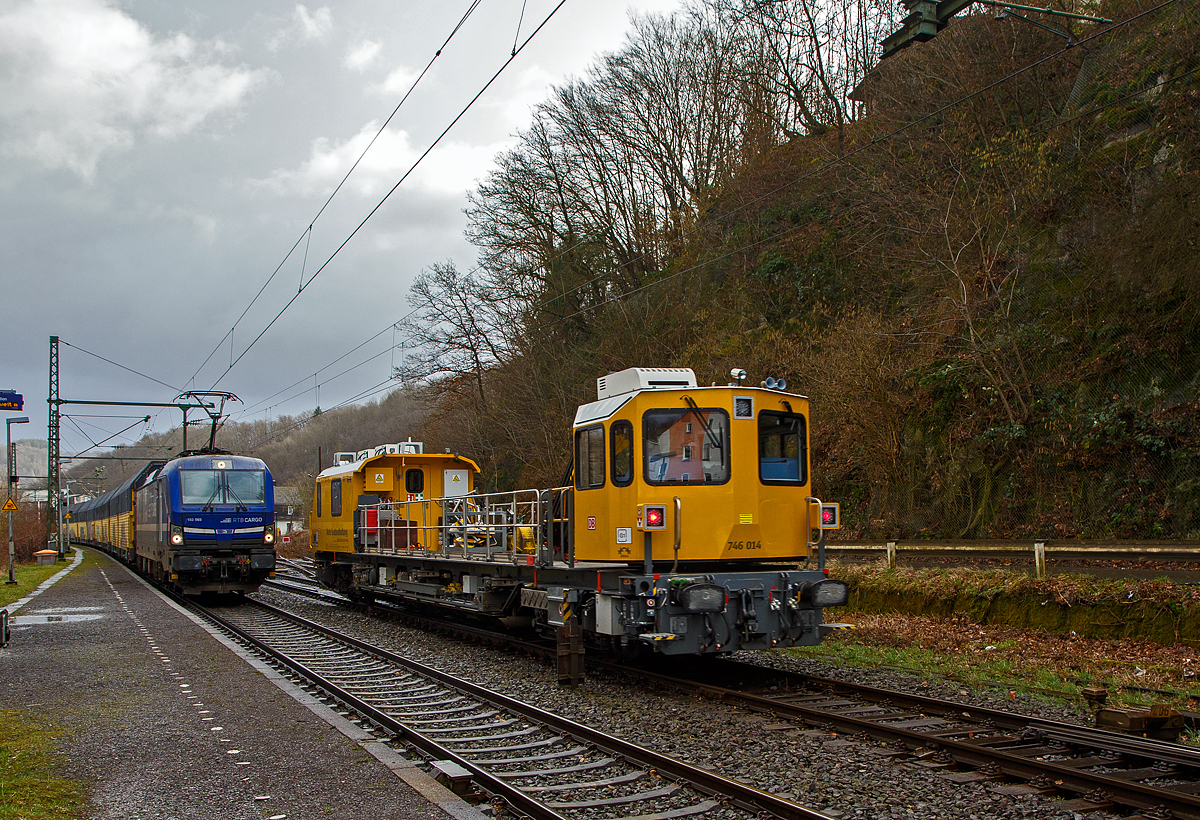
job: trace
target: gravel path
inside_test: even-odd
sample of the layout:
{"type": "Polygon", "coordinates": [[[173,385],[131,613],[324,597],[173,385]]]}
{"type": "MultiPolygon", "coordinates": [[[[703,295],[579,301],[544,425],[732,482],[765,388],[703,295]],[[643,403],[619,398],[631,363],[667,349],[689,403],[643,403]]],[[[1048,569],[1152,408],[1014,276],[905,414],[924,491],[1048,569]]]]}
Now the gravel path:
{"type": "MultiPolygon", "coordinates": [[[[1016,818],[1062,818],[1096,820],[1113,816],[1100,812],[1082,815],[1057,807],[1062,802],[1053,797],[997,795],[978,784],[956,784],[927,769],[896,761],[886,748],[872,741],[859,741],[815,730],[767,728],[779,722],[671,692],[650,689],[629,680],[610,676],[592,677],[577,691],[556,686],[554,669],[547,663],[441,637],[283,592],[263,589],[255,597],[545,709],[587,722],[599,729],[790,798],[836,817],[888,820],[1012,820],[1016,818]]],[[[1006,692],[977,691],[964,694],[961,685],[927,681],[902,673],[880,673],[826,665],[767,652],[741,654],[738,658],[823,675],[937,696],[956,696],[965,702],[1082,723],[1086,718],[1065,708],[1045,706],[1029,699],[1010,700],[1006,692]]]]}

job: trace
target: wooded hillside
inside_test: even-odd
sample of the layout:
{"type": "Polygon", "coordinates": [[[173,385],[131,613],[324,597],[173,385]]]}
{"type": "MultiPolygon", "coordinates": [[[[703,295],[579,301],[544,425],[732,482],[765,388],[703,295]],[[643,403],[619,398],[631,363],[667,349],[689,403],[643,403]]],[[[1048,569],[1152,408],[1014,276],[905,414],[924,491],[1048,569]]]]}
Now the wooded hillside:
{"type": "Polygon", "coordinates": [[[427,344],[409,375],[435,382],[440,391],[430,430],[484,463],[495,486],[559,483],[569,460],[568,426],[576,404],[594,398],[595,376],[631,365],[694,367],[702,383],[726,380],[730,366],[745,367],[755,379],[780,375],[813,399],[814,472],[820,496],[841,500],[853,535],[910,537],[1200,537],[1200,429],[1197,356],[1200,108],[1195,4],[1118,1],[1081,6],[1113,25],[1046,18],[1061,34],[993,13],[963,16],[929,43],[914,45],[864,75],[866,47],[894,23],[869,14],[872,4],[713,2],[672,17],[643,19],[626,49],[600,60],[588,76],[558,89],[472,199],[470,235],[482,252],[482,268],[463,274],[447,263],[428,270],[412,293],[420,312],[409,330],[427,344]],[[864,111],[845,97],[859,79],[864,111]]]}

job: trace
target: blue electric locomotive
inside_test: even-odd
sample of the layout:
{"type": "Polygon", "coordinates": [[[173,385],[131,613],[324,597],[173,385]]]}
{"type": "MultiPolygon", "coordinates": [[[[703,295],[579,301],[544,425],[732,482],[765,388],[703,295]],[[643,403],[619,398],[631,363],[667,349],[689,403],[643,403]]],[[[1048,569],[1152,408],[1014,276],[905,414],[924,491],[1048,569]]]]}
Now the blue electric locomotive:
{"type": "Polygon", "coordinates": [[[274,571],[276,564],[273,479],[263,460],[220,453],[186,454],[167,462],[151,463],[131,480],[103,497],[71,507],[71,539],[99,547],[134,566],[141,572],[186,594],[252,592],[274,571]]]}

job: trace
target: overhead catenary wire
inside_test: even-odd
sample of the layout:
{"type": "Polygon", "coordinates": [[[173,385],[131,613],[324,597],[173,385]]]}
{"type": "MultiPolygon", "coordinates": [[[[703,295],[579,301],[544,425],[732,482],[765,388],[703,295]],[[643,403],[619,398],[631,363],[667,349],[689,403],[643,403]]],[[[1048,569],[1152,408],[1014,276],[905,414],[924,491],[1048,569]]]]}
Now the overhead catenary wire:
{"type": "MultiPolygon", "coordinates": [[[[692,228],[682,233],[680,238],[685,239],[733,217],[739,213],[803,181],[826,171],[838,164],[846,162],[861,153],[959,105],[1053,59],[1074,48],[1088,43],[1146,15],[1155,13],[1176,1],[1167,1],[1076,42],[1070,43],[1060,50],[984,87],[972,92],[869,142],[850,152],[827,162],[723,213],[715,220],[692,228]]],[[[608,273],[600,273],[574,287],[532,305],[532,309],[549,310],[556,303],[601,281],[608,273]]],[[[678,273],[643,285],[634,290],[559,318],[548,325],[554,325],[640,292],[659,283],[677,279],[678,273]]],[[[586,243],[585,238],[550,255],[545,261],[546,265],[563,258],[586,243]]],[[[486,264],[479,264],[466,274],[469,276],[486,268],[486,264]]],[[[641,252],[627,262],[632,262],[645,258],[647,252],[641,252]]],[[[718,258],[726,258],[727,253],[718,258]]]]}
{"type": "MultiPolygon", "coordinates": [[[[827,169],[900,134],[922,123],[997,87],[1049,60],[1059,57],[1069,49],[1065,48],[1026,66],[984,87],[963,96],[930,113],[909,122],[888,133],[874,139],[849,154],[834,159],[817,168],[776,187],[771,191],[745,203],[719,217],[724,219],[827,169]]],[[[678,271],[632,290],[558,318],[548,323],[548,327],[617,302],[671,281],[705,266],[793,233],[819,221],[825,217],[818,217],[799,225],[793,225],[786,230],[777,232],[678,271]]],[[[541,301],[536,307],[546,309],[567,294],[541,301]]],[[[388,382],[383,382],[364,392],[364,396],[377,394],[388,382]]],[[[1108,28],[1082,41],[1078,45],[1110,32],[1113,28],[1108,28]]],[[[1102,106],[1086,112],[1082,112],[1076,117],[1084,117],[1096,113],[1102,106]]],[[[1047,126],[1046,130],[1064,125],[1068,120],[1062,120],[1047,126]]],[[[1170,4],[1175,0],[1168,0],[1156,8],[1144,13],[1151,13],[1170,4]]],[[[1134,21],[1138,17],[1132,17],[1117,25],[1124,25],[1134,21]]],[[[410,336],[400,341],[401,347],[414,338],[410,336]]],[[[359,365],[364,364],[389,351],[385,350],[359,365]]],[[[394,325],[390,325],[371,338],[376,338],[394,325]]],[[[1120,99],[1108,101],[1105,106],[1120,103],[1120,99]]],[[[347,399],[340,407],[361,397],[347,399]]],[[[1162,81],[1164,84],[1181,78],[1177,77],[1162,81]]],[[[943,171],[934,171],[932,176],[943,171]]],[[[600,277],[596,277],[592,281],[597,281],[600,277]]],[[[568,248],[559,254],[566,253],[568,248]]],[[[394,344],[389,350],[394,350],[394,344]]]]}
{"type": "Polygon", "coordinates": [[[165,382],[129,367],[123,365],[78,346],[70,343],[60,337],[59,343],[105,362],[109,364],[173,390],[179,393],[179,389],[165,382]]]}
{"type": "Polygon", "coordinates": [[[149,420],[149,416],[142,418],[120,431],[111,435],[107,438],[99,442],[95,442],[76,425],[76,428],[80,430],[92,445],[92,446],[68,458],[77,458],[92,449],[95,449],[101,446],[131,429],[149,420]]]}
{"type": "Polygon", "coordinates": [[[420,164],[446,136],[511,64],[516,58],[543,29],[568,0],[560,0],[549,13],[463,108],[412,164],[409,168],[311,276],[278,312],[255,338],[217,379],[209,389],[214,389],[233,368],[261,339],[313,281],[323,272],[401,185],[405,182],[420,164]]]}
{"type": "MultiPolygon", "coordinates": [[[[888,133],[875,138],[846,155],[825,163],[820,167],[793,179],[762,195],[741,204],[736,208],[721,215],[719,219],[724,220],[785,189],[817,174],[841,162],[845,162],[861,152],[874,146],[945,112],[956,105],[960,105],[981,94],[986,93],[1003,83],[1050,60],[1058,58],[1075,46],[1085,44],[1097,37],[1104,36],[1119,26],[1126,25],[1145,15],[1154,13],[1171,4],[1175,0],[1168,1],[1119,23],[1043,58],[999,80],[960,98],[932,112],[914,120],[888,133]]],[[[575,316],[604,307],[609,304],[626,299],[643,291],[672,280],[698,267],[694,266],[683,271],[678,271],[667,277],[647,283],[636,289],[554,320],[550,325],[567,320],[575,316]]],[[[572,291],[567,292],[538,303],[540,307],[549,307],[572,291]]],[[[729,253],[734,253],[752,248],[773,237],[767,237],[739,249],[735,249],[729,253]]],[[[369,395],[390,383],[390,379],[364,392],[369,395]]],[[[376,338],[394,326],[394,322],[371,338],[376,338]]],[[[780,232],[774,236],[784,235],[797,229],[794,225],[789,231],[780,232]]],[[[709,259],[703,264],[710,264],[726,255],[714,259],[709,259]]],[[[290,388],[285,388],[274,395],[278,395],[290,388]]],[[[593,278],[592,282],[598,281],[602,276],[593,278]]],[[[566,249],[558,255],[570,251],[566,249]]],[[[346,400],[352,403],[355,399],[346,400]]],[[[588,283],[578,287],[586,287],[588,283]]],[[[388,350],[394,350],[394,345],[388,350]]]]}
{"type": "MultiPolygon", "coordinates": [[[[394,379],[388,378],[324,411],[326,413],[338,410],[375,395],[393,386],[394,379]]],[[[314,417],[306,417],[273,431],[268,435],[256,442],[256,446],[276,441],[289,433],[299,429],[312,421],[314,417]]],[[[255,452],[254,448],[250,448],[250,453],[255,452]]]]}
{"type": "MultiPolygon", "coordinates": [[[[378,139],[386,129],[443,52],[483,0],[472,0],[467,9],[415,79],[395,107],[321,206],[305,228],[230,328],[188,380],[187,384],[194,384],[196,378],[228,338],[232,341],[234,331],[302,242],[306,240],[310,242],[314,226],[378,139]]],[[[304,287],[304,270],[302,265],[299,293],[304,287]]],[[[308,247],[306,243],[305,254],[305,264],[308,256],[308,247]]]]}
{"type": "MultiPolygon", "coordinates": [[[[322,381],[313,388],[306,388],[286,398],[282,399],[280,403],[284,403],[290,401],[315,389],[319,391],[320,387],[334,380],[374,361],[391,352],[391,348],[387,348],[372,355],[366,359],[322,381]]],[[[389,377],[388,381],[394,381],[394,377],[389,377]]],[[[319,404],[319,393],[318,395],[318,406],[319,404]]],[[[239,414],[240,417],[246,414],[239,414]]],[[[308,377],[305,379],[300,381],[306,381],[308,377]]]]}
{"type": "MultiPolygon", "coordinates": [[[[239,411],[237,416],[242,417],[279,395],[300,385],[310,379],[314,379],[321,373],[359,350],[409,318],[417,311],[413,310],[399,319],[390,323],[372,336],[350,350],[342,354],[321,368],[311,374],[307,375],[261,400],[239,411]]],[[[373,361],[380,353],[361,363],[350,370],[364,365],[369,361],[373,361]]],[[[331,378],[336,378],[350,371],[346,370],[331,378]]],[[[314,384],[314,389],[320,388],[318,384],[314,384]]],[[[385,353],[395,348],[389,348],[385,353]]]]}

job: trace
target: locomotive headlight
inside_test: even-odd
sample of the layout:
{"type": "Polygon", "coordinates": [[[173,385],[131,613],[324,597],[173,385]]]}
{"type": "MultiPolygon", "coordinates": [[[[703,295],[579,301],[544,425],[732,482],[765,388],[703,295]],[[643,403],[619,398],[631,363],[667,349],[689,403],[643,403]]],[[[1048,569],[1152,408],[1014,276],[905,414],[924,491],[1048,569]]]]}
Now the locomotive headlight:
{"type": "Polygon", "coordinates": [[[170,543],[175,546],[183,545],[184,539],[182,529],[176,526],[172,525],[170,532],[170,543]]]}
{"type": "Polygon", "coordinates": [[[715,584],[692,584],[679,591],[677,595],[679,605],[688,613],[715,613],[722,612],[725,607],[726,592],[724,588],[715,584]]]}
{"type": "Polygon", "coordinates": [[[275,540],[275,533],[273,528],[269,527],[265,531],[263,541],[267,544],[273,544],[275,540]]]}
{"type": "Polygon", "coordinates": [[[811,604],[812,606],[820,608],[845,605],[848,600],[848,588],[846,583],[839,580],[827,579],[811,584],[806,584],[802,589],[800,594],[802,602],[811,604]]]}

